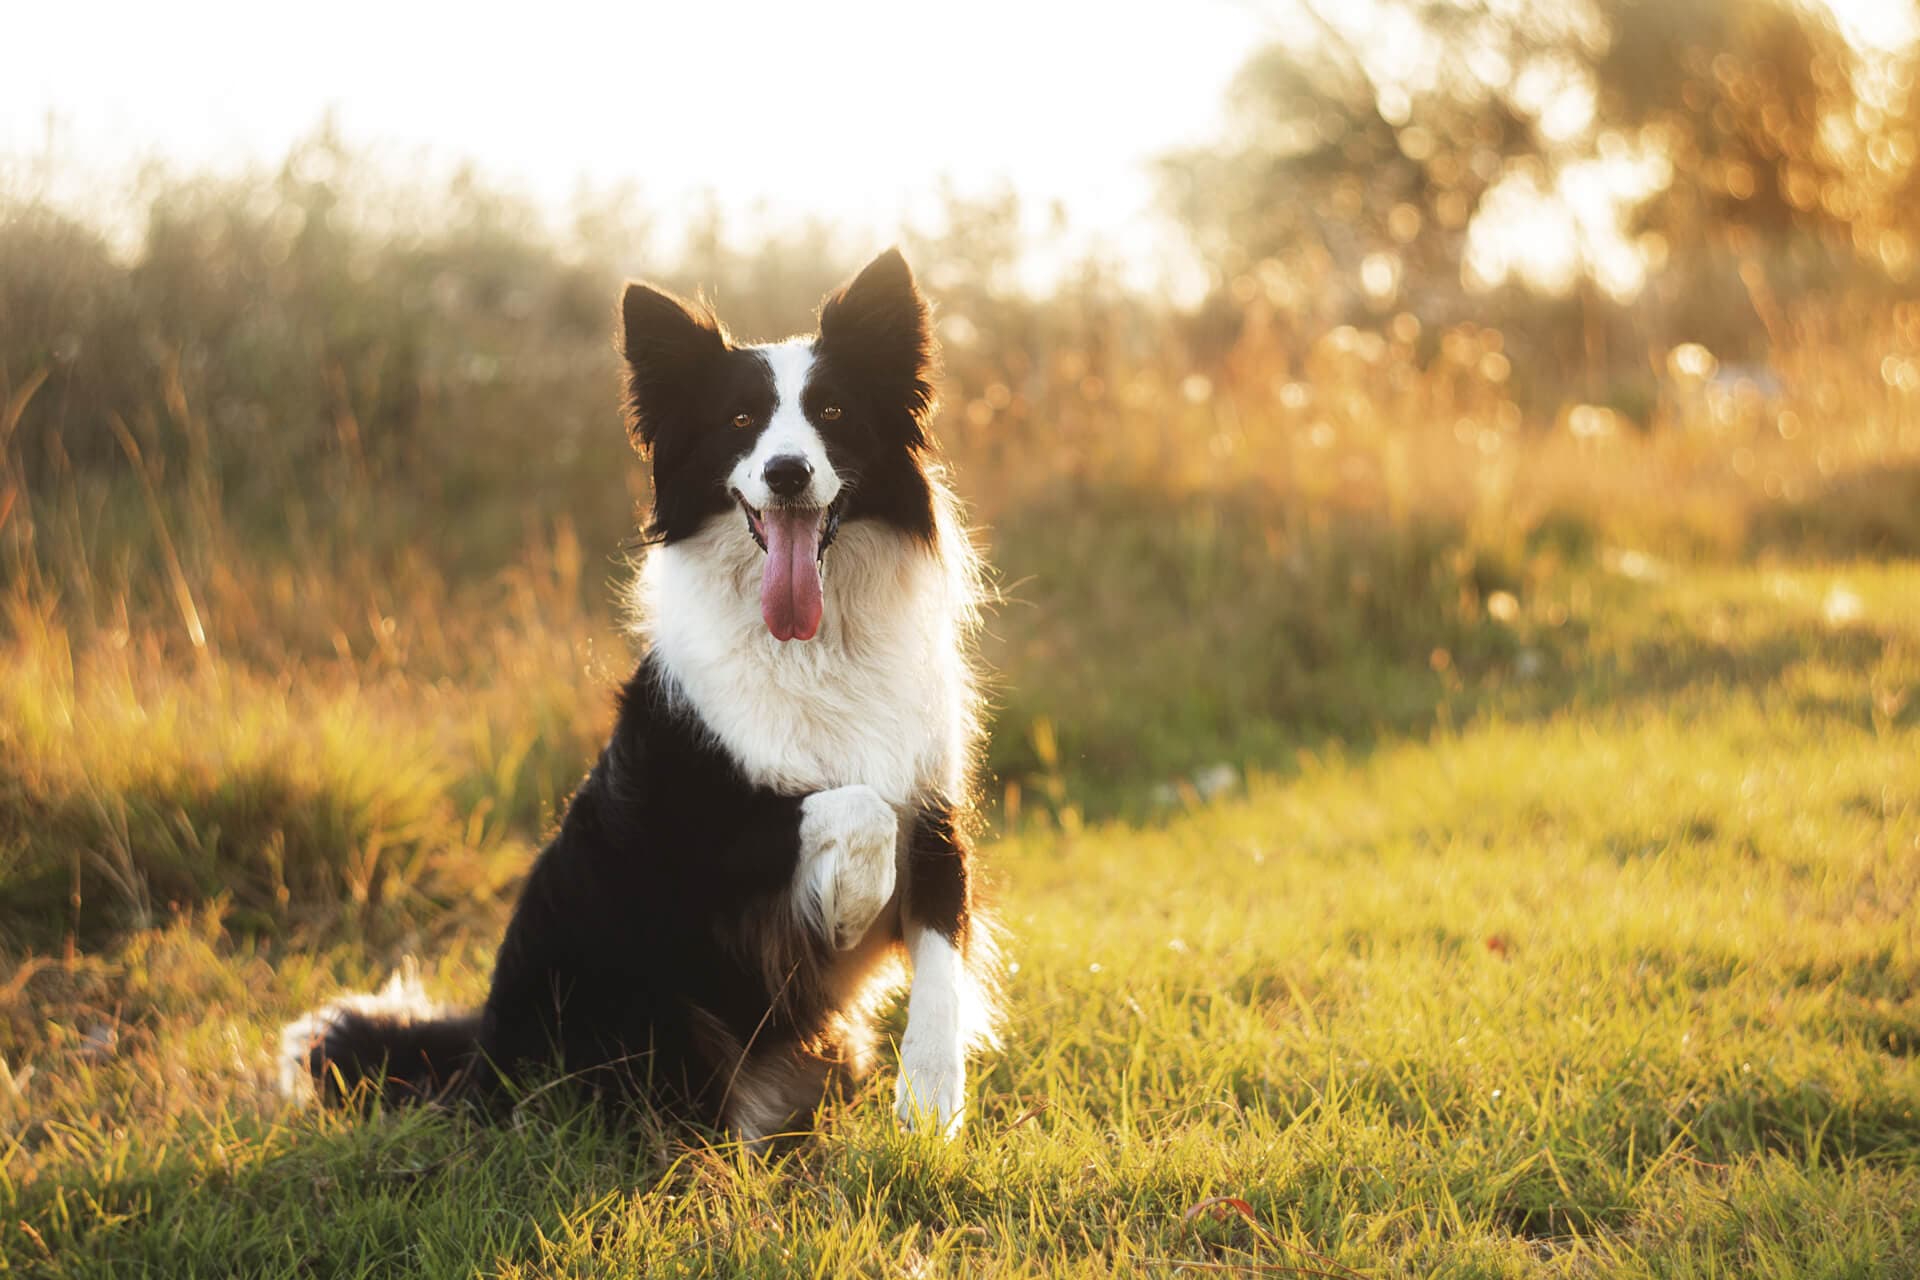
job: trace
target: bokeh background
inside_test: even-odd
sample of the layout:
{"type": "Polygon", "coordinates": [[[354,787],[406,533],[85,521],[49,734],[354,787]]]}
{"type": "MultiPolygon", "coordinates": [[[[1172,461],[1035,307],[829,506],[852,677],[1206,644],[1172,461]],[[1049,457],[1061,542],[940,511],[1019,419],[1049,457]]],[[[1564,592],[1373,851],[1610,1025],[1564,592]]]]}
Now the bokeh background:
{"type": "Polygon", "coordinates": [[[333,6],[14,4],[0,19],[0,1271],[10,1275],[1156,1275],[1854,1277],[1920,1275],[1920,15],[1909,0],[1186,0],[1179,4],[539,5],[516,12],[350,0],[333,6]],[[625,277],[706,292],[745,338],[807,330],[822,294],[897,241],[935,302],[946,369],[936,432],[999,586],[982,641],[993,723],[978,794],[984,892],[1006,926],[1006,1043],[974,1071],[968,1136],[943,1149],[896,1132],[887,1075],[824,1110],[820,1135],[763,1160],[683,1131],[614,1133],[540,1086],[501,1127],[427,1109],[372,1119],[290,1110],[277,1087],[277,1027],[323,1001],[407,974],[453,1006],[478,1002],[518,880],[602,741],[635,652],[622,605],[648,483],[621,426],[613,312],[625,277]]]}
{"type": "Polygon", "coordinates": [[[1109,23],[1083,5],[908,16],[889,6],[661,20],[568,8],[512,28],[365,7],[324,24],[211,9],[194,15],[66,12],[36,19],[42,59],[8,82],[0,235],[0,542],[8,639],[0,699],[0,930],[46,944],[220,894],[246,919],[475,891],[476,850],[521,853],[553,817],[608,721],[608,686],[628,665],[619,600],[646,478],[620,432],[611,303],[628,275],[708,293],[737,332],[758,339],[807,328],[820,295],[890,240],[902,243],[936,302],[946,368],[938,430],[1003,591],[985,643],[996,713],[983,800],[997,822],[1067,823],[1186,804],[1326,738],[1360,743],[1490,704],[1564,701],[1588,624],[1562,597],[1590,571],[1652,575],[1664,561],[1920,554],[1920,108],[1913,9],[1869,0],[1597,0],[1572,6],[1381,0],[1354,4],[1197,5],[1109,23]],[[92,20],[114,33],[110,52],[70,38],[92,20]]]}

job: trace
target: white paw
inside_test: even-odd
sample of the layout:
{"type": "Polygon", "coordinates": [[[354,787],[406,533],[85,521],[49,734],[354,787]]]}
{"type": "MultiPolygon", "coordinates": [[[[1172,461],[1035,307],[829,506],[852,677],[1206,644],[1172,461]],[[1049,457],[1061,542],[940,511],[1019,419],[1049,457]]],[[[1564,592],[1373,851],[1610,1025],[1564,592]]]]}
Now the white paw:
{"type": "Polygon", "coordinates": [[[855,785],[811,794],[802,803],[799,874],[796,884],[797,906],[838,949],[854,948],[894,895],[899,821],[895,810],[870,787],[855,785]]]}
{"type": "Polygon", "coordinates": [[[901,1072],[896,1089],[895,1113],[904,1128],[914,1131],[928,1131],[950,1138],[958,1132],[963,1121],[966,1071],[964,1049],[957,1039],[939,1043],[915,1037],[910,1027],[901,1047],[901,1072]]]}

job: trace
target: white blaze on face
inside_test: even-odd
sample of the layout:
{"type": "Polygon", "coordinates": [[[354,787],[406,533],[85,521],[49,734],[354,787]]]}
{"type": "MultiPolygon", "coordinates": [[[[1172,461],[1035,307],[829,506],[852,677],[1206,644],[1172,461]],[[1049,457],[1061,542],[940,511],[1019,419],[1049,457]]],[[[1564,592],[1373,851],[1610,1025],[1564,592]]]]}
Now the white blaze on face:
{"type": "Polygon", "coordinates": [[[765,559],[761,598],[763,619],[770,633],[780,640],[809,640],[818,632],[824,606],[819,563],[828,508],[843,488],[819,434],[802,411],[802,395],[814,359],[810,342],[798,340],[756,350],[770,367],[775,387],[775,409],[768,423],[729,476],[732,487],[756,512],[756,526],[764,541],[765,559]],[[766,480],[770,463],[798,458],[805,466],[808,478],[801,491],[778,496],[766,480]]]}
{"type": "Polygon", "coordinates": [[[785,500],[788,505],[823,508],[834,502],[843,484],[829,462],[824,441],[802,410],[802,395],[815,357],[809,339],[793,339],[781,344],[752,348],[768,363],[773,375],[776,400],[773,414],[748,453],[735,464],[728,483],[754,508],[764,511],[778,501],[764,479],[768,462],[779,456],[799,456],[813,469],[809,488],[795,498],[785,500]]]}

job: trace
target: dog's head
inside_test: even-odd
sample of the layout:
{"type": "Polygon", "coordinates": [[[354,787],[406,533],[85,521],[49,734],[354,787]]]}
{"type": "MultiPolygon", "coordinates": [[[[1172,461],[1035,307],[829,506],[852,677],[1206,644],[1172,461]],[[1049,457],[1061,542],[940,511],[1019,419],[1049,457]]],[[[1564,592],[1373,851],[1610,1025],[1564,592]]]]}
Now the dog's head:
{"type": "Polygon", "coordinates": [[[622,305],[622,344],[627,363],[629,429],[636,445],[652,462],[654,503],[649,533],[667,545],[698,534],[717,518],[727,518],[765,554],[760,607],[769,632],[781,640],[813,638],[822,617],[821,565],[842,524],[877,520],[930,544],[934,536],[933,496],[921,464],[933,402],[933,348],[927,307],[901,254],[889,249],[821,304],[818,335],[769,345],[735,345],[710,309],[637,282],[627,286],[622,305]]]}

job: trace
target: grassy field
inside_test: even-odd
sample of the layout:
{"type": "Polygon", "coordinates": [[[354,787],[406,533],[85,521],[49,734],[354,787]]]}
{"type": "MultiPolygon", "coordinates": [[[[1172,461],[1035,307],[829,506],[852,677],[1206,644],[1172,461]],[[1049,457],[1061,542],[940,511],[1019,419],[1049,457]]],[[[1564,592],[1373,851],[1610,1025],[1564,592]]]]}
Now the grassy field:
{"type": "Polygon", "coordinates": [[[1853,1276],[1920,1275],[1920,704],[1920,571],[1911,562],[1684,568],[1618,558],[1527,600],[1571,638],[1417,730],[1306,750],[1215,799],[1136,824],[1025,822],[984,851],[1012,958],[1005,1048],[978,1071],[970,1130],[949,1148],[896,1134],[880,1086],[830,1108],[819,1132],[763,1158],[680,1132],[610,1134],[548,1097],[497,1129],[427,1112],[354,1121],[284,1110],[273,1096],[270,1040],[279,1021],[343,986],[379,981],[400,953],[420,953],[427,986],[448,1000],[478,997],[501,916],[497,897],[369,944],[361,934],[304,944],[232,927],[233,902],[214,902],[73,954],[16,956],[0,987],[0,1270],[27,1275],[838,1275],[1043,1274],[1853,1276]]]}
{"type": "MultiPolygon", "coordinates": [[[[28,1275],[649,1275],[1920,1276],[1920,303],[1789,244],[1718,262],[1729,345],[1702,347],[1676,277],[1604,315],[1507,291],[1458,311],[1303,312],[1273,291],[1276,263],[1230,265],[1210,306],[1181,313],[1089,274],[1043,299],[1000,288],[1010,244],[976,208],[908,248],[936,300],[946,366],[936,432],[999,579],[983,639],[993,721],[981,783],[987,877],[1010,957],[1005,1047],[976,1074],[972,1127],[951,1147],[898,1135],[883,1078],[766,1158],[646,1122],[612,1133],[545,1094],[500,1128],[437,1112],[348,1121],[283,1106],[270,1051],[285,1019],[416,959],[432,993],[477,1000],[519,877],[609,727],[611,690],[633,663],[619,601],[648,478],[623,439],[609,314],[623,272],[656,259],[617,219],[558,240],[482,184],[386,195],[322,137],[273,175],[158,182],[126,199],[146,220],[135,247],[46,207],[0,206],[0,1271],[28,1275]]],[[[716,236],[666,278],[714,288],[745,337],[799,327],[843,267],[826,239],[730,249],[716,236]]]]}

